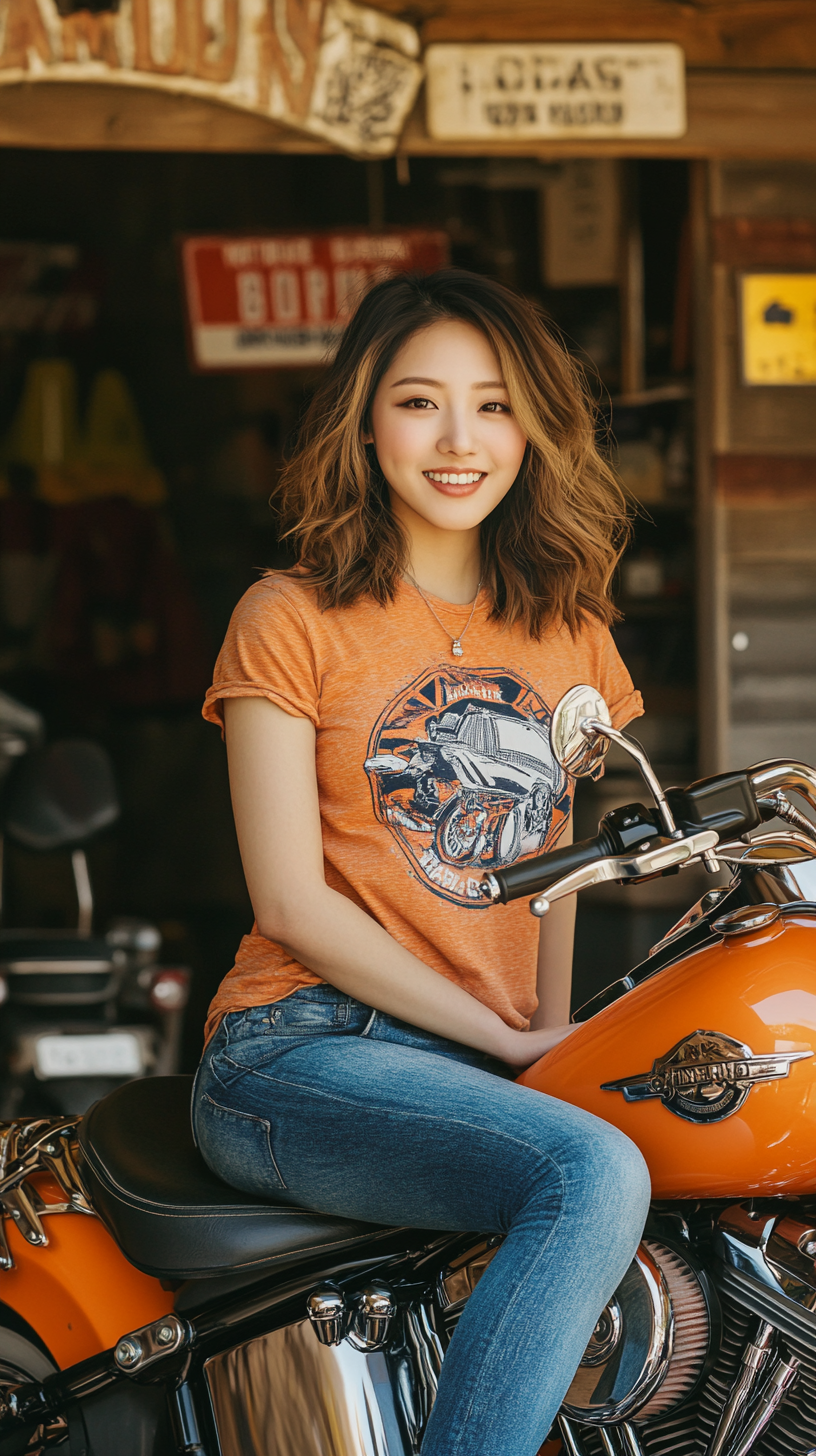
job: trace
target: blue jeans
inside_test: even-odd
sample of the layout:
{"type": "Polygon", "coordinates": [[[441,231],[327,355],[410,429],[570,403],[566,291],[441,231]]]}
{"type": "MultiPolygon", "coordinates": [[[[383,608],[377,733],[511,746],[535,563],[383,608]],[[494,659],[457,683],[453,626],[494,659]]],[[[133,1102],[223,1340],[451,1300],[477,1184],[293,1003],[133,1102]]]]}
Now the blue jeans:
{"type": "Polygon", "coordinates": [[[646,1164],[632,1141],[591,1114],[510,1081],[483,1054],[380,1014],[326,985],[299,990],[279,1003],[229,1014],[206,1049],[195,1092],[193,1115],[197,1144],[210,1167],[227,1182],[252,1193],[353,1219],[429,1229],[499,1233],[505,1240],[466,1305],[443,1365],[438,1394],[422,1446],[423,1456],[534,1456],[554,1419],[600,1313],[635,1255],[651,1192],[646,1164]]]}

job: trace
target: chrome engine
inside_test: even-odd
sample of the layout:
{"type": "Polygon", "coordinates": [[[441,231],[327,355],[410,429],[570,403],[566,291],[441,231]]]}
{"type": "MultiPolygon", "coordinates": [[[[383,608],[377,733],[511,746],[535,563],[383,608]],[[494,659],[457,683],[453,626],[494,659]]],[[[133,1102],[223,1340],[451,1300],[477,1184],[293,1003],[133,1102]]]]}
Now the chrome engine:
{"type": "MultiPolygon", "coordinates": [[[[558,1424],[566,1456],[798,1456],[816,1456],[816,1209],[770,1200],[697,1213],[692,1228],[678,1211],[656,1219],[668,1232],[644,1238],[633,1263],[600,1318],[562,1407],[558,1424]]],[[[442,1275],[438,1293],[449,1334],[466,1300],[496,1250],[494,1241],[479,1244],[442,1275]]]]}
{"type": "MultiPolygon", "coordinates": [[[[731,1205],[698,1205],[684,1214],[679,1205],[656,1210],[633,1263],[600,1318],[557,1418],[565,1456],[816,1456],[816,1207],[769,1200],[731,1205]]],[[[298,1319],[209,1358],[204,1369],[222,1456],[416,1456],[431,1409],[444,1353],[466,1303],[502,1241],[495,1237],[459,1244],[461,1252],[438,1273],[433,1285],[372,1280],[361,1287],[325,1284],[312,1290],[298,1319]]]]}

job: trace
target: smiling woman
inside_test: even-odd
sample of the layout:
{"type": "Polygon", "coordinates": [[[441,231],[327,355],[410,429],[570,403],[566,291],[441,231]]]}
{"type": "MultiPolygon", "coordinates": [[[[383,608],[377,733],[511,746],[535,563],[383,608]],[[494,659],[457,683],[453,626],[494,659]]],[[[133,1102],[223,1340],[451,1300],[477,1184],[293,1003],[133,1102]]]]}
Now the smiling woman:
{"type": "Polygon", "coordinates": [[[529,1066],[567,1037],[574,910],[556,906],[539,931],[521,900],[494,913],[479,890],[484,872],[569,841],[572,789],[549,744],[552,707],[577,680],[598,687],[621,727],[642,709],[610,636],[608,586],[624,528],[621,494],[595,448],[592,419],[573,367],[530,304],[483,278],[451,272],[383,281],[363,300],[311,406],[284,481],[284,509],[299,564],[258,581],[237,606],[204,711],[226,734],[236,828],[257,922],[214,1000],[192,1108],[197,1141],[212,1169],[237,1186],[281,1201],[381,1224],[500,1233],[506,1237],[462,1315],[445,1361],[421,1456],[535,1456],[598,1318],[636,1248],[646,1210],[647,1180],[638,1150],[605,1122],[512,1083],[510,1069],[529,1066]]]}
{"type": "Polygon", "coordinates": [[[474,582],[479,580],[479,526],[512,489],[522,465],[528,441],[512,413],[507,388],[497,374],[495,354],[484,334],[469,323],[453,319],[438,322],[409,338],[379,383],[370,410],[371,433],[364,437],[375,444],[378,465],[389,485],[391,512],[412,540],[412,562],[431,589],[444,596],[430,559],[437,557],[437,542],[428,553],[427,547],[439,531],[470,532],[473,538],[465,573],[475,580],[463,580],[451,600],[469,602],[474,596],[474,582]],[[420,363],[432,376],[414,373],[420,363]]]}
{"type": "MultiPolygon", "coordinates": [[[[380,283],[365,298],[349,326],[305,420],[298,449],[282,476],[279,500],[283,528],[323,606],[348,605],[368,594],[382,606],[393,600],[409,556],[408,519],[398,499],[410,510],[422,483],[408,478],[416,466],[432,488],[422,499],[429,504],[444,488],[451,504],[469,498],[473,507],[464,516],[435,504],[433,517],[445,530],[476,522],[492,619],[510,626],[519,620],[534,640],[557,619],[573,632],[589,617],[608,624],[616,617],[607,589],[628,533],[625,498],[596,447],[594,417],[579,370],[554,337],[535,306],[488,279],[451,268],[426,277],[405,275],[380,283]],[[408,464],[403,459],[415,439],[429,454],[408,464]],[[385,423],[391,414],[415,417],[404,428],[385,423]],[[476,470],[488,480],[461,484],[458,477],[476,470]],[[402,459],[397,478],[389,472],[402,459]]],[[[449,600],[470,602],[479,571],[466,583],[449,600]]],[[[411,530],[423,513],[413,511],[411,530]]]]}

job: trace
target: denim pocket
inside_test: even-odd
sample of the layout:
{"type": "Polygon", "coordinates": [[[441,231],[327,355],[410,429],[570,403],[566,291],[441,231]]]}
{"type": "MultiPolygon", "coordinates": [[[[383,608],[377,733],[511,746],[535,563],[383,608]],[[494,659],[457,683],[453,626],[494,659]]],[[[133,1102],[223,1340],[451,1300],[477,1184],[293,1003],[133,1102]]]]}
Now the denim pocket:
{"type": "Polygon", "coordinates": [[[271,1126],[267,1119],[226,1107],[216,1102],[206,1090],[197,1097],[194,1113],[195,1134],[198,1147],[206,1162],[217,1175],[232,1186],[262,1196],[268,1196],[278,1190],[285,1190],[287,1186],[281,1175],[272,1149],[271,1126]]]}

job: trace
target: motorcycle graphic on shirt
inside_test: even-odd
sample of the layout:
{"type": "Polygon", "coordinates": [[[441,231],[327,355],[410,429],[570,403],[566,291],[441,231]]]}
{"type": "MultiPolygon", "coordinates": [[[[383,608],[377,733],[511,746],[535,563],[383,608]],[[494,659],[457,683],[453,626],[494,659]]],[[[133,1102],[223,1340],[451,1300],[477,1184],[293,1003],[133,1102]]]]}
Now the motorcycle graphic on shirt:
{"type": "Polygon", "coordinates": [[[486,906],[477,889],[482,872],[543,851],[554,844],[571,807],[568,780],[552,756],[549,740],[550,712],[545,702],[522,677],[505,669],[469,669],[441,664],[422,675],[389,704],[371,734],[365,763],[377,818],[390,828],[417,875],[433,892],[459,905],[486,906]]]}

